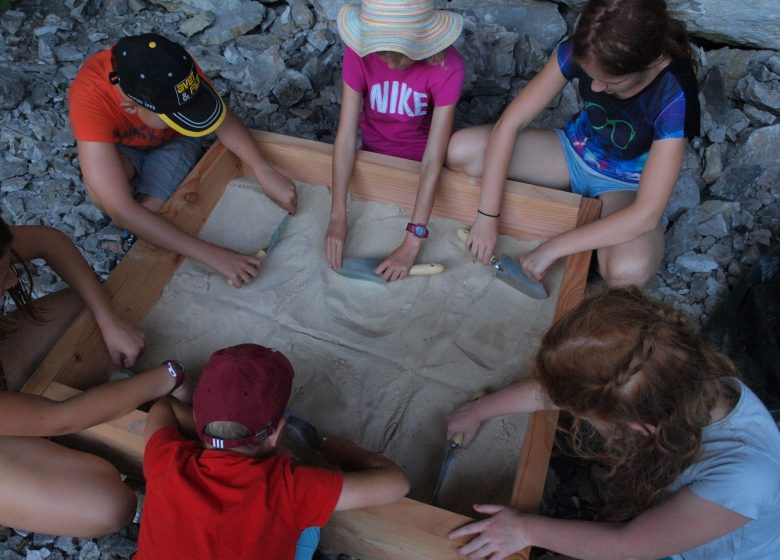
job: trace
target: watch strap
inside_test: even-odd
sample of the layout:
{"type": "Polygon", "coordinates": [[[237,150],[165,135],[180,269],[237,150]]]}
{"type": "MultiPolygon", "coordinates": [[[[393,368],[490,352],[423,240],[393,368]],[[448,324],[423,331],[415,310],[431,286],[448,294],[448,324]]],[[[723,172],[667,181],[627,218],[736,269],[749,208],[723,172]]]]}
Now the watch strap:
{"type": "Polygon", "coordinates": [[[413,235],[418,238],[422,239],[428,237],[430,232],[427,227],[423,224],[415,224],[410,222],[406,226],[405,230],[413,235]]]}
{"type": "Polygon", "coordinates": [[[162,365],[166,366],[168,372],[173,378],[175,382],[174,386],[170,392],[172,392],[182,385],[184,381],[185,377],[185,371],[184,367],[180,362],[173,360],[168,360],[162,363],[162,365]]]}

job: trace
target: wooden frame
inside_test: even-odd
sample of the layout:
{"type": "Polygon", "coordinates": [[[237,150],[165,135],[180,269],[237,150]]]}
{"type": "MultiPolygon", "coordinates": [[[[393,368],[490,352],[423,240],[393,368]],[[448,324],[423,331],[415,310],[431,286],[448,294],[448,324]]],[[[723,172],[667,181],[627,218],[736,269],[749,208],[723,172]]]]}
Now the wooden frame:
{"type": "MultiPolygon", "coordinates": [[[[337,513],[323,532],[322,546],[368,559],[397,560],[412,558],[440,560],[457,558],[456,544],[445,537],[449,531],[471,520],[467,517],[409,499],[385,506],[337,513]]],[[[23,391],[61,400],[106,380],[109,363],[100,332],[87,310],[76,319],[24,387],[23,391]]],[[[549,237],[597,219],[601,203],[575,194],[507,181],[499,232],[527,240],[549,237]]],[[[105,284],[115,304],[130,320],[141,324],[184,258],[139,240],[120,263],[105,284]]],[[[165,208],[165,216],[186,232],[197,235],[231,179],[246,174],[239,160],[217,141],[187,177],[165,208]]],[[[349,192],[357,199],[395,203],[410,211],[414,205],[420,163],[359,151],[349,192]]],[[[512,505],[522,511],[535,512],[540,502],[558,415],[546,412],[531,414],[512,492],[512,505]]],[[[294,179],[317,185],[330,185],[332,145],[262,132],[252,132],[263,154],[278,170],[294,179]]],[[[138,411],[67,438],[75,446],[106,456],[128,474],[141,475],[145,413],[138,411]]],[[[475,180],[446,169],[442,172],[434,210],[435,214],[470,224],[479,203],[479,185],[475,180]]],[[[591,254],[587,252],[567,257],[555,314],[556,318],[575,306],[582,298],[591,254]]],[[[529,558],[527,550],[513,558],[529,558]]]]}

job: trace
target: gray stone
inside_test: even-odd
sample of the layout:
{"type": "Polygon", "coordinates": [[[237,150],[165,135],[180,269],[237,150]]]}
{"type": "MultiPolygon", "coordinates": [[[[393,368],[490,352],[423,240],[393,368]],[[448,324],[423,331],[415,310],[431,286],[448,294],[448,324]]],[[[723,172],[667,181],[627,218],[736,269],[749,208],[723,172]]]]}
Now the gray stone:
{"type": "Polygon", "coordinates": [[[332,31],[326,29],[318,29],[306,34],[306,39],[311,46],[319,52],[322,53],[330,46],[335,43],[336,39],[332,31]]]}
{"type": "Polygon", "coordinates": [[[28,171],[28,164],[23,160],[12,161],[4,160],[0,160],[0,182],[10,178],[24,176],[28,171]]]}
{"type": "Polygon", "coordinates": [[[749,103],[745,103],[742,109],[743,113],[747,116],[752,126],[760,127],[775,124],[777,117],[773,114],[767,111],[762,110],[749,103]]]}
{"type": "MultiPolygon", "coordinates": [[[[37,531],[34,535],[32,544],[37,548],[41,548],[53,544],[55,540],[55,536],[50,535],[43,533],[37,533],[37,531]]],[[[47,555],[51,552],[47,550],[47,555]]]]}
{"type": "Polygon", "coordinates": [[[712,256],[708,255],[697,254],[690,252],[678,257],[675,261],[675,263],[691,272],[697,273],[695,272],[705,273],[710,272],[719,268],[717,261],[712,256]]]}
{"type": "Polygon", "coordinates": [[[214,23],[216,19],[216,17],[214,13],[210,11],[200,11],[180,24],[179,30],[185,37],[190,37],[202,31],[214,23]]]}
{"type": "Polygon", "coordinates": [[[766,246],[771,245],[772,233],[769,229],[758,229],[748,232],[746,235],[746,240],[748,244],[760,244],[766,246]]]}
{"type": "Polygon", "coordinates": [[[732,201],[741,200],[763,171],[760,165],[754,164],[746,165],[731,165],[725,170],[714,184],[709,189],[712,195],[732,201]]]}
{"type": "Polygon", "coordinates": [[[217,16],[213,25],[207,29],[199,36],[202,44],[207,45],[216,45],[223,44],[244,34],[261,24],[265,15],[266,8],[260,3],[250,1],[243,4],[240,9],[228,11],[216,11],[217,16]]]}
{"type": "Polygon", "coordinates": [[[206,75],[211,78],[218,76],[221,69],[226,66],[226,62],[223,56],[219,54],[219,47],[207,47],[196,45],[187,49],[206,75]]]}
{"type": "Polygon", "coordinates": [[[76,46],[69,44],[64,45],[60,45],[54,48],[54,57],[59,62],[81,62],[84,58],[84,54],[76,46]]]}
{"type": "Polygon", "coordinates": [[[315,16],[309,8],[305,0],[288,0],[291,11],[291,17],[296,26],[306,30],[311,28],[315,22],[315,16]]]}
{"type": "Polygon", "coordinates": [[[311,90],[311,83],[307,77],[302,73],[296,70],[288,69],[279,80],[272,92],[281,106],[287,108],[296,104],[302,100],[305,94],[311,90]]]}
{"type": "Polygon", "coordinates": [[[720,238],[728,235],[730,231],[729,226],[724,218],[720,213],[713,218],[699,225],[699,234],[702,236],[711,236],[715,238],[720,238]]]}
{"type": "Polygon", "coordinates": [[[4,194],[20,191],[24,189],[29,185],[29,181],[23,177],[13,177],[0,182],[0,191],[4,194]]]}
{"type": "Polygon", "coordinates": [[[11,35],[15,35],[27,18],[27,14],[22,11],[18,10],[7,10],[0,18],[0,26],[11,35]]]}
{"type": "Polygon", "coordinates": [[[700,188],[698,183],[692,175],[688,174],[681,174],[678,179],[668,204],[664,215],[667,220],[674,220],[681,214],[691,208],[697,206],[700,202],[700,188]]]}
{"type": "Polygon", "coordinates": [[[488,3],[483,0],[452,0],[446,4],[447,9],[460,11],[475,16],[481,25],[487,23],[500,25],[506,29],[516,33],[520,36],[528,36],[533,38],[549,53],[567,32],[566,25],[554,3],[534,0],[494,0],[488,3]]]}
{"type": "Polygon", "coordinates": [[[25,557],[25,560],[43,560],[50,557],[51,553],[50,549],[44,548],[38,549],[28,550],[25,557]]]}
{"type": "Polygon", "coordinates": [[[705,168],[702,174],[705,183],[709,185],[715,182],[722,172],[723,170],[722,149],[720,144],[712,144],[705,149],[705,168]]]}
{"type": "Polygon", "coordinates": [[[100,551],[97,545],[94,541],[90,540],[84,541],[81,549],[78,555],[78,560],[99,560],[100,556],[100,551]]]}
{"type": "Polygon", "coordinates": [[[760,128],[751,132],[740,151],[740,161],[748,163],[754,163],[766,168],[771,168],[775,167],[780,163],[778,159],[778,146],[780,146],[780,123],[776,125],[760,128]]]}
{"type": "Polygon", "coordinates": [[[721,49],[706,52],[706,63],[708,67],[712,66],[716,66],[720,69],[724,82],[724,86],[726,95],[731,98],[735,98],[735,90],[738,83],[741,80],[748,74],[750,66],[756,62],[763,62],[769,59],[775,53],[766,50],[762,51],[758,51],[742,49],[735,49],[726,47],[721,49]]]}
{"type": "Polygon", "coordinates": [[[56,35],[53,33],[38,36],[38,60],[47,64],[54,65],[56,62],[54,55],[54,49],[56,45],[56,35]]]}
{"type": "Polygon", "coordinates": [[[180,10],[190,14],[195,14],[201,11],[209,11],[218,14],[233,12],[242,9],[247,0],[149,0],[151,3],[161,5],[170,11],[175,11],[180,10]]]}
{"type": "Polygon", "coordinates": [[[776,115],[780,114],[780,82],[776,81],[768,83],[764,83],[757,80],[750,74],[738,82],[735,92],[738,98],[743,101],[749,102],[759,108],[771,112],[776,115]]]}
{"type": "Polygon", "coordinates": [[[516,74],[520,77],[529,80],[535,76],[544,66],[548,58],[548,54],[537,39],[524,35],[518,39],[514,52],[514,56],[516,63],[516,74]]]}
{"type": "Polygon", "coordinates": [[[699,223],[708,221],[719,215],[725,217],[729,222],[733,217],[733,216],[741,210],[741,205],[737,202],[727,202],[727,201],[711,199],[705,201],[697,208],[697,212],[699,219],[699,223]]]}
{"type": "Polygon", "coordinates": [[[698,232],[699,215],[696,209],[691,209],[680,216],[672,225],[666,237],[666,260],[673,263],[677,257],[686,252],[691,251],[698,247],[700,239],[698,232]]]}
{"type": "Polygon", "coordinates": [[[54,543],[54,547],[69,556],[73,555],[77,553],[76,540],[75,538],[66,536],[60,536],[56,538],[54,543]]]}

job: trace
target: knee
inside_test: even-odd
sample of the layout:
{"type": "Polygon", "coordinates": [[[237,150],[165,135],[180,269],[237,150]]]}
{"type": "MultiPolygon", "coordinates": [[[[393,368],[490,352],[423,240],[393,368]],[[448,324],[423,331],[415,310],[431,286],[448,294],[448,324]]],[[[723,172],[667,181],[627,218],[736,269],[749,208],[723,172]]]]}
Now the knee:
{"type": "Polygon", "coordinates": [[[659,265],[654,259],[640,255],[629,256],[612,254],[605,257],[599,251],[599,272],[607,284],[611,288],[634,286],[645,289],[655,277],[659,265]]]}
{"type": "Polygon", "coordinates": [[[111,533],[118,532],[132,522],[136,514],[137,500],[135,493],[125,484],[117,480],[112,488],[105,491],[95,504],[89,523],[90,527],[88,536],[97,537],[111,533]]]}
{"type": "Polygon", "coordinates": [[[454,133],[451,138],[448,147],[445,164],[448,168],[465,173],[473,177],[481,177],[483,172],[484,146],[478,146],[471,129],[464,129],[454,133]]]}

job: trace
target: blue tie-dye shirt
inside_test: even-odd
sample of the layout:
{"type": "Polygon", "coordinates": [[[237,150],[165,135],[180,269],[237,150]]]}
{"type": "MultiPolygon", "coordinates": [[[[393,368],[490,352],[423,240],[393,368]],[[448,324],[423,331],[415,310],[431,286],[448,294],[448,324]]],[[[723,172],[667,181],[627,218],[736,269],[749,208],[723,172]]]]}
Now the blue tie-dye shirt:
{"type": "Polygon", "coordinates": [[[623,181],[638,183],[653,141],[668,138],[692,138],[699,134],[700,113],[697,83],[693,69],[687,61],[674,60],[644,89],[628,99],[619,99],[603,92],[593,92],[591,88],[592,80],[573,58],[571,39],[558,45],[557,53],[560,70],[567,79],[579,78],[579,92],[583,105],[582,110],[564,126],[565,133],[574,149],[588,166],[602,174],[623,181]]]}

